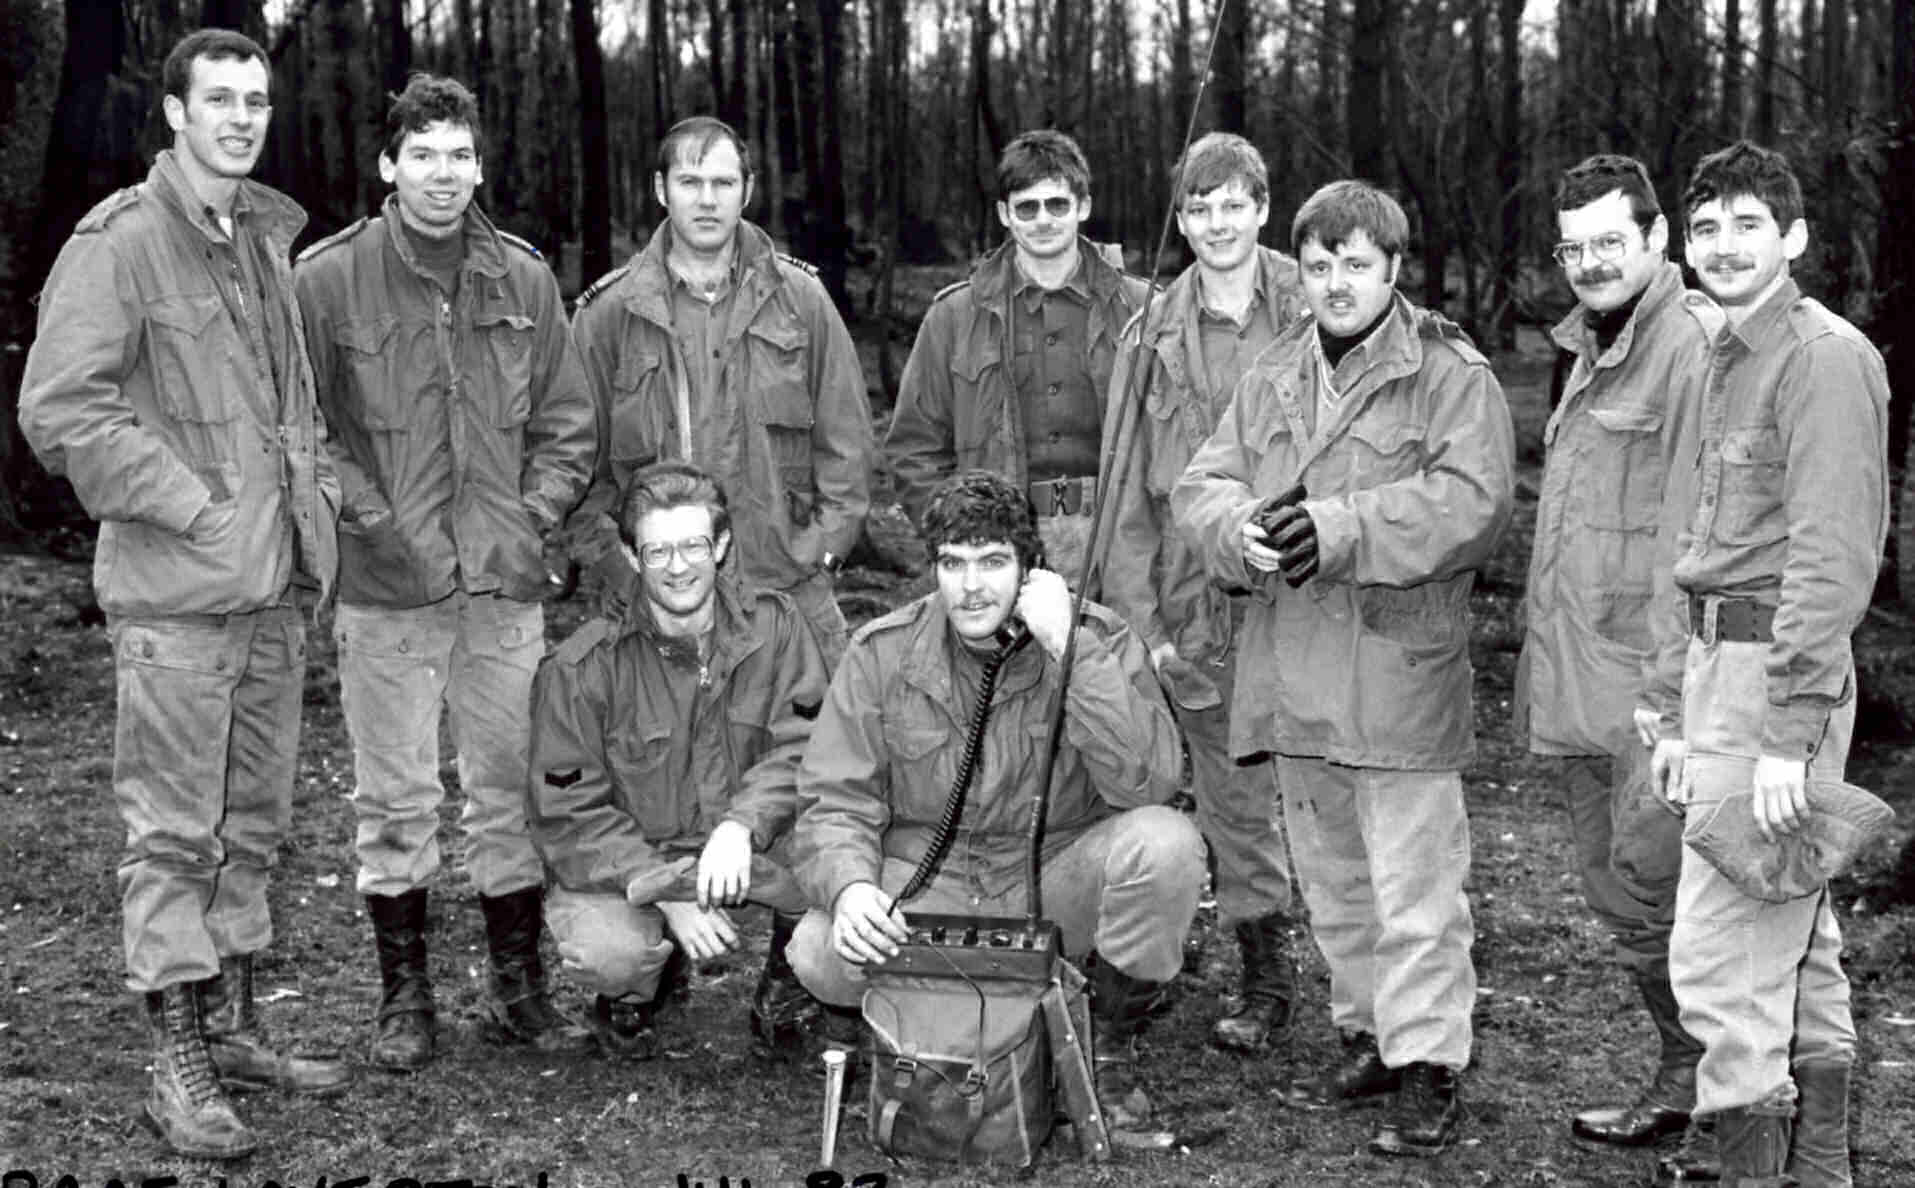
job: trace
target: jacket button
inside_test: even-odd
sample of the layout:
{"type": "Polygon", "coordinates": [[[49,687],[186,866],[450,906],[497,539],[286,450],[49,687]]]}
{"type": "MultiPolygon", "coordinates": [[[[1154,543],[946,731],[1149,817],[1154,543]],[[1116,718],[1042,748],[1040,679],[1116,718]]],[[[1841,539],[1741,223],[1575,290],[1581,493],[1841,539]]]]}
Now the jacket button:
{"type": "Polygon", "coordinates": [[[222,656],[217,659],[215,665],[216,671],[223,672],[227,669],[227,662],[226,658],[222,656]]]}
{"type": "Polygon", "coordinates": [[[155,653],[155,649],[151,640],[142,641],[141,649],[141,653],[144,657],[151,658],[155,653]]]}

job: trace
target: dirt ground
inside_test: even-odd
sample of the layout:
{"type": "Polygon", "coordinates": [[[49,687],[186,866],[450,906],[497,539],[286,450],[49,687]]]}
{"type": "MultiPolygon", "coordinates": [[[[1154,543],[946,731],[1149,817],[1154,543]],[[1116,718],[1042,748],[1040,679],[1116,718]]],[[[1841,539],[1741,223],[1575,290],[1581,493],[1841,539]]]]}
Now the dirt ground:
{"type": "MultiPolygon", "coordinates": [[[[817,1165],[821,1079],[813,1067],[776,1064],[756,1055],[744,1020],[767,925],[751,917],[752,955],[699,969],[688,1012],[671,1026],[663,1059],[638,1066],[591,1058],[558,1061],[482,1044],[472,1024],[484,981],[483,929],[475,896],[458,863],[456,779],[448,762],[445,844],[453,860],[434,889],[431,962],[441,1005],[443,1056],[419,1076],[384,1075],[363,1065],[378,982],[349,848],[351,771],[327,622],[313,630],[294,823],[271,887],[278,938],[261,960],[268,1025],[303,1048],[335,1050],[359,1064],[352,1092],[325,1102],[250,1095],[240,1107],[263,1141],[251,1158],[222,1166],[171,1159],[137,1120],[148,1061],[139,1010],[122,983],[115,871],[121,840],[111,797],[112,669],[84,563],[39,555],[0,556],[0,1168],[6,1188],[129,1183],[172,1175],[185,1185],[287,1185],[452,1181],[503,1186],[801,1184],[817,1165]]],[[[1653,1035],[1577,893],[1565,817],[1545,766],[1525,754],[1510,732],[1511,679],[1519,641],[1517,609],[1533,511],[1548,358],[1538,339],[1496,364],[1517,415],[1524,468],[1518,521],[1479,584],[1473,603],[1481,759],[1466,777],[1473,824],[1477,1059],[1464,1084],[1469,1113],[1464,1143],[1436,1162],[1385,1162],[1363,1152],[1376,1114],[1296,1115],[1277,1106],[1272,1089],[1332,1055],[1323,964],[1299,932],[1305,1000],[1288,1047],[1250,1060],[1209,1048],[1204,1034],[1235,977],[1236,954],[1207,907],[1198,922],[1202,953],[1174,1008],[1147,1036],[1146,1062],[1157,1100],[1180,1140],[1172,1150],[1088,1166],[1054,1143],[1031,1179],[1058,1185],[1616,1185],[1642,1182],[1653,1156],[1592,1150],[1568,1136],[1574,1109],[1633,1091],[1647,1073],[1653,1035]]],[[[1835,888],[1862,1042],[1854,1096],[1858,1185],[1915,1184],[1915,911],[1910,880],[1892,869],[1906,823],[1835,888]]],[[[1864,722],[1850,775],[1909,812],[1915,626],[1898,611],[1875,612],[1860,633],[1864,722]]],[[[900,516],[887,511],[842,586],[849,616],[861,621],[925,587],[896,569],[913,554],[900,516]]],[[[1013,1173],[887,1161],[866,1142],[861,1108],[844,1125],[837,1166],[844,1182],[878,1171],[893,1185],[1006,1183],[1013,1173]]],[[[572,602],[551,615],[555,640],[581,617],[572,602]]],[[[576,987],[561,986],[560,1003],[576,1011],[590,1006],[576,987]]]]}

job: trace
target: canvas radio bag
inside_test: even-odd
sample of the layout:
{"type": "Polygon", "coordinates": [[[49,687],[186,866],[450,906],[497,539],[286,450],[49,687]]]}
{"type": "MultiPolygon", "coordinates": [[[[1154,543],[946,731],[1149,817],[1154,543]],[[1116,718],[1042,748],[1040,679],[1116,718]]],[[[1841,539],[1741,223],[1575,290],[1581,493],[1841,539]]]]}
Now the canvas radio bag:
{"type": "Polygon", "coordinates": [[[873,969],[861,1008],[870,1036],[869,1136],[873,1144],[890,1155],[1029,1167],[1053,1127],[1052,1054],[1042,1006],[1045,994],[1059,990],[1057,982],[886,973],[873,969]]]}

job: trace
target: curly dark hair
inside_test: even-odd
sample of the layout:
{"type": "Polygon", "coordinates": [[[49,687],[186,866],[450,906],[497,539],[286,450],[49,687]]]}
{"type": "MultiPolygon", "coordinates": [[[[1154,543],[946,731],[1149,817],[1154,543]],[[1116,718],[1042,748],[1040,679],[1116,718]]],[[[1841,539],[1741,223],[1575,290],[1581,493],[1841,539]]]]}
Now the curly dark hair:
{"type": "Polygon", "coordinates": [[[403,91],[391,97],[391,104],[386,121],[386,140],[383,155],[396,163],[404,139],[408,134],[422,132],[437,121],[468,129],[472,134],[475,154],[483,158],[483,132],[475,97],[462,83],[447,77],[420,72],[411,75],[403,91]]]}
{"type": "Polygon", "coordinates": [[[1766,204],[1776,224],[1785,234],[1794,222],[1804,217],[1804,202],[1801,187],[1787,156],[1744,139],[1700,159],[1681,198],[1685,222],[1701,206],[1718,198],[1726,204],[1735,197],[1748,196],[1766,204]]]}
{"type": "Polygon", "coordinates": [[[973,469],[956,473],[937,487],[923,515],[920,528],[931,562],[935,564],[941,548],[951,544],[970,546],[1009,542],[1026,571],[1039,565],[1043,552],[1035,512],[1026,492],[994,472],[973,469]]]}

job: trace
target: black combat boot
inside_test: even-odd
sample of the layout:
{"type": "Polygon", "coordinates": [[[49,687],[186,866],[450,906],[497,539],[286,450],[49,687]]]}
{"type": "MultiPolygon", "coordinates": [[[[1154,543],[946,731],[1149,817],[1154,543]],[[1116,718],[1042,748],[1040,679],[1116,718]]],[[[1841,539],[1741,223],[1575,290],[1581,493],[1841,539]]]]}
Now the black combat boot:
{"type": "Polygon", "coordinates": [[[1093,1071],[1096,1096],[1110,1130],[1135,1130],[1149,1123],[1153,1110],[1137,1067],[1136,1041],[1145,1026],[1155,1000],[1164,992],[1165,984],[1130,977],[1095,953],[1087,954],[1085,969],[1089,983],[1093,1071]]]}
{"type": "Polygon", "coordinates": [[[774,1052],[793,1053],[802,1051],[807,1037],[821,1025],[822,1006],[800,982],[788,959],[787,947],[800,921],[800,916],[774,912],[766,960],[754,994],[750,1015],[752,1031],[763,1045],[774,1052]]]}
{"type": "Polygon", "coordinates": [[[1211,1034],[1212,1042],[1220,1047],[1249,1052],[1257,1051],[1289,1028],[1296,991],[1295,970],[1289,938],[1289,920],[1281,913],[1273,913],[1257,919],[1237,922],[1234,931],[1242,956],[1241,995],[1235,1008],[1215,1022],[1211,1034]]]}
{"type": "Polygon", "coordinates": [[[1388,1114],[1368,1145],[1373,1153],[1395,1156],[1428,1157],[1439,1155],[1454,1143],[1460,1126],[1462,1110],[1457,1073],[1447,1066],[1415,1061],[1401,1070],[1399,1088],[1388,1114]]]}
{"type": "Polygon", "coordinates": [[[491,978],[487,1010],[487,1033],[494,1043],[530,1044],[542,1052],[582,1051],[589,1047],[591,1036],[555,1009],[548,1000],[540,951],[543,887],[531,886],[500,896],[480,896],[480,902],[485,921],[491,978]]]}
{"type": "Polygon", "coordinates": [[[591,1031],[600,1049],[606,1055],[636,1061],[650,1060],[656,1057],[660,1048],[653,1002],[634,994],[611,996],[600,994],[595,999],[591,1031]]]}
{"type": "Polygon", "coordinates": [[[431,1061],[434,1043],[434,1006],[427,964],[426,925],[428,898],[425,888],[416,888],[398,896],[367,895],[365,899],[372,922],[382,987],[371,1057],[374,1066],[395,1071],[416,1071],[431,1061]]]}
{"type": "Polygon", "coordinates": [[[1693,1115],[1674,1150],[1658,1159],[1653,1183],[1656,1188],[1682,1188],[1689,1185],[1717,1185],[1720,1180],[1720,1164],[1716,1152],[1715,1124],[1713,1116],[1693,1115]]]}
{"type": "Polygon", "coordinates": [[[1364,1031],[1340,1031],[1339,1036],[1343,1054],[1337,1064],[1294,1082],[1280,1093],[1283,1102],[1291,1107],[1306,1110],[1324,1110],[1396,1092],[1400,1082],[1400,1071],[1383,1066],[1375,1036],[1364,1031]]]}
{"type": "Polygon", "coordinates": [[[1851,1065],[1845,1062],[1805,1061],[1792,1068],[1798,1092],[1797,1108],[1788,1171],[1800,1188],[1850,1188],[1853,1183],[1848,1140],[1848,1100],[1851,1065]]]}
{"type": "Polygon", "coordinates": [[[1716,1116],[1716,1136],[1721,1165],[1721,1185],[1725,1188],[1789,1188],[1793,1183],[1786,1172],[1791,1141],[1791,1122],[1787,1115],[1759,1113],[1747,1108],[1721,1110],[1716,1116]]]}
{"type": "Polygon", "coordinates": [[[224,1085],[237,1090],[280,1089],[325,1097],[342,1091],[350,1084],[350,1072],[341,1061],[306,1058],[274,1048],[259,1017],[254,992],[254,964],[252,955],[222,957],[220,973],[197,985],[203,1031],[208,1052],[224,1085]]]}
{"type": "Polygon", "coordinates": [[[256,1147],[256,1137],[237,1116],[220,1083],[205,1044],[200,1022],[198,998],[194,985],[181,983],[144,995],[152,1046],[152,1078],[143,1116],[172,1150],[183,1156],[206,1159],[234,1159],[250,1154],[256,1147]]]}
{"type": "Polygon", "coordinates": [[[1660,1039],[1661,1053],[1655,1077],[1633,1104],[1589,1109],[1574,1116],[1571,1129],[1577,1137],[1599,1143],[1630,1147],[1651,1145],[1685,1131],[1695,1101],[1696,1069],[1703,1046],[1685,1031],[1679,1020],[1679,1010],[1669,981],[1666,966],[1635,971],[1637,986],[1660,1039]]]}

